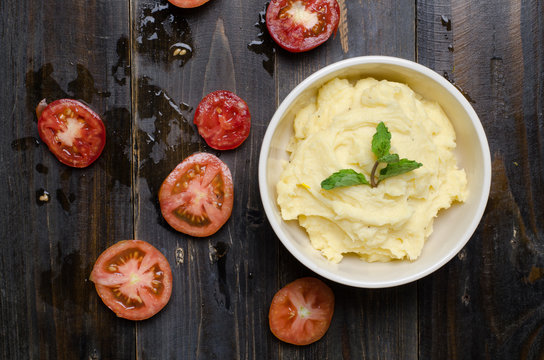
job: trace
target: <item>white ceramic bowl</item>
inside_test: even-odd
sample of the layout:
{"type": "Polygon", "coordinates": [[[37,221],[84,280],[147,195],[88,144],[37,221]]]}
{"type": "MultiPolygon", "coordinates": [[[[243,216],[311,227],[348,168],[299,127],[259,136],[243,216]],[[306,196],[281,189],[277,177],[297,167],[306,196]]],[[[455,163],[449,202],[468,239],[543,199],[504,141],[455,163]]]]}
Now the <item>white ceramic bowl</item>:
{"type": "Polygon", "coordinates": [[[276,234],[285,246],[297,259],[314,272],[330,280],[351,286],[367,288],[382,288],[400,285],[420,279],[441,267],[459,252],[470,238],[480,222],[488,199],[491,179],[490,153],[485,133],[477,115],[465,97],[449,82],[432,70],[416,63],[398,58],[379,56],[365,56],[339,61],[316,72],[299,84],[283,101],[272,118],[263,140],[259,162],[259,182],[261,197],[267,217],[276,234]],[[458,165],[467,172],[469,196],[464,204],[455,204],[449,209],[440,212],[434,223],[434,231],[428,239],[419,258],[415,261],[397,261],[386,263],[369,263],[354,257],[346,257],[338,264],[331,263],[312,247],[307,234],[297,221],[283,221],[277,202],[276,186],[282,171],[282,164],[289,159],[286,147],[293,133],[294,114],[310,100],[320,86],[335,77],[356,78],[372,77],[405,83],[424,97],[440,104],[452,123],[456,132],[458,165]]]}

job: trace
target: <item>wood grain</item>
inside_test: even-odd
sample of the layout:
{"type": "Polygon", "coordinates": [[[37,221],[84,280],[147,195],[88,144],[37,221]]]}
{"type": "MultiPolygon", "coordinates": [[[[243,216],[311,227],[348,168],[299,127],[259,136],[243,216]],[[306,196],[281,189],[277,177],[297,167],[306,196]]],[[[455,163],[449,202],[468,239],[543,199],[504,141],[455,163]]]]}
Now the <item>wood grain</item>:
{"type": "Polygon", "coordinates": [[[0,187],[6,189],[0,214],[0,359],[535,359],[544,359],[544,165],[543,119],[544,79],[544,4],[540,1],[499,1],[423,0],[415,2],[340,0],[341,20],[336,37],[308,53],[292,54],[278,48],[268,34],[263,19],[267,1],[215,0],[195,9],[179,9],[162,0],[59,1],[9,0],[0,1],[0,89],[0,116],[5,123],[0,141],[0,187]],[[268,306],[277,289],[302,276],[316,276],[289,253],[274,234],[263,212],[257,180],[259,150],[268,124],[277,106],[298,83],[315,71],[338,60],[361,55],[390,55],[418,61],[450,79],[471,101],[487,133],[493,160],[493,182],[489,202],[480,226],[465,248],[443,268],[419,282],[389,289],[355,289],[327,281],[337,297],[332,325],[322,341],[299,348],[280,342],[268,330],[268,306]],[[163,252],[172,266],[174,281],[171,302],[154,318],[136,323],[117,318],[98,298],[88,277],[96,257],[111,244],[130,237],[148,241],[163,252]],[[232,217],[220,231],[206,239],[193,238],[174,231],[161,217],[157,196],[162,181],[183,158],[200,150],[218,155],[230,168],[235,182],[235,200],[232,217]],[[108,143],[100,159],[87,169],[71,169],[59,163],[39,139],[33,108],[44,97],[50,100],[67,97],[85,100],[105,119],[108,143]],[[196,107],[203,95],[219,88],[234,91],[248,103],[252,117],[251,135],[238,149],[221,152],[208,148],[191,121],[196,107]],[[50,194],[49,202],[37,201],[44,190],[50,194]]]}
{"type": "Polygon", "coordinates": [[[454,359],[483,357],[495,359],[540,359],[544,356],[543,341],[543,288],[540,279],[540,268],[544,259],[542,249],[543,183],[541,131],[543,90],[541,80],[543,63],[542,28],[542,3],[537,1],[527,2],[500,1],[492,3],[470,3],[459,1],[418,2],[418,61],[445,75],[468,95],[483,124],[488,137],[493,160],[493,180],[488,207],[478,230],[459,256],[435,274],[420,282],[420,327],[423,340],[420,346],[420,358],[436,357],[454,359]]]}
{"type": "MultiPolygon", "coordinates": [[[[112,67],[118,56],[116,45],[118,38],[128,33],[127,21],[118,22],[118,16],[128,19],[128,9],[124,1],[95,2],[31,1],[2,1],[1,6],[1,35],[3,51],[0,58],[1,86],[1,113],[6,125],[1,139],[2,185],[7,192],[3,199],[1,233],[4,251],[0,261],[1,286],[0,301],[0,359],[15,359],[121,358],[135,353],[134,324],[116,319],[114,314],[101,303],[88,279],[92,264],[100,252],[115,241],[133,236],[130,182],[123,181],[130,178],[130,166],[121,166],[115,143],[130,134],[129,86],[116,86],[112,74],[112,67]],[[109,141],[105,155],[87,169],[71,169],[57,161],[38,137],[34,107],[43,97],[50,101],[64,97],[80,99],[90,104],[99,114],[104,115],[109,141]],[[37,196],[43,189],[51,193],[49,202],[38,202],[37,196]]],[[[130,164],[130,157],[124,161],[130,164]]]]}

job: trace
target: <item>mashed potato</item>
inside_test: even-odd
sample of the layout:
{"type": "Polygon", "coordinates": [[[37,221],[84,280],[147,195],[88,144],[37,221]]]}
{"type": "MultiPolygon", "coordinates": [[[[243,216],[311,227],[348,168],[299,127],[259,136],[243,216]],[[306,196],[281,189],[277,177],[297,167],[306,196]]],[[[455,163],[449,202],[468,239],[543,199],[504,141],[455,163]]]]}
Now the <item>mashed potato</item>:
{"type": "Polygon", "coordinates": [[[277,185],[278,203],[284,220],[297,220],[308,232],[312,245],[331,261],[337,263],[347,254],[354,254],[369,262],[402,259],[416,260],[420,254],[425,241],[433,229],[433,221],[439,210],[449,208],[453,201],[464,201],[467,195],[465,171],[458,169],[453,151],[456,145],[453,127],[438,104],[424,99],[404,84],[367,78],[351,83],[345,79],[335,79],[322,86],[314,101],[296,114],[294,125],[294,136],[289,145],[290,158],[277,185]],[[366,184],[325,190],[319,186],[322,181],[336,171],[349,168],[364,174],[367,180],[376,159],[370,147],[377,124],[383,121],[391,133],[391,152],[423,164],[420,168],[382,181],[374,189],[366,184]]]}

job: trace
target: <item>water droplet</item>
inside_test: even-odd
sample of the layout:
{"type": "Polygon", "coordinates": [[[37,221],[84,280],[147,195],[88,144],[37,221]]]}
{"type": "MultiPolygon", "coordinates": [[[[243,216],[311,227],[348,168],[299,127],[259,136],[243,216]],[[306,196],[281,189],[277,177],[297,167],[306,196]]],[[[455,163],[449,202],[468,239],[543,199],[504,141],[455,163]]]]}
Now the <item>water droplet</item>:
{"type": "Polygon", "coordinates": [[[265,4],[265,9],[259,12],[259,21],[253,25],[261,31],[257,35],[257,40],[253,40],[247,45],[248,49],[257,54],[261,55],[265,55],[265,59],[263,61],[263,67],[272,77],[274,72],[275,58],[275,48],[273,39],[270,36],[266,27],[266,9],[269,3],[265,4]]]}
{"type": "Polygon", "coordinates": [[[136,40],[137,49],[139,53],[143,54],[155,62],[170,63],[177,62],[181,68],[188,60],[192,58],[194,48],[191,31],[187,20],[172,12],[178,8],[170,9],[168,4],[155,4],[154,6],[145,8],[141,12],[137,26],[139,35],[136,40]],[[167,49],[163,45],[164,43],[171,44],[167,49]]]}
{"type": "Polygon", "coordinates": [[[448,31],[451,31],[452,27],[452,23],[450,18],[445,15],[443,15],[442,14],[441,19],[442,26],[446,27],[447,32],[448,31]]]}
{"type": "Polygon", "coordinates": [[[180,104],[161,88],[150,83],[150,78],[144,76],[138,80],[138,103],[148,105],[137,109],[138,125],[136,139],[146,139],[137,144],[139,161],[139,175],[146,180],[151,194],[150,200],[156,207],[159,224],[175,232],[164,220],[161,214],[157,196],[162,183],[171,170],[186,157],[200,149],[202,142],[194,127],[187,119],[187,110],[192,108],[184,103],[180,104]]]}
{"type": "Polygon", "coordinates": [[[114,80],[117,84],[122,86],[126,84],[126,79],[130,74],[129,49],[129,42],[128,37],[124,36],[118,39],[117,44],[116,50],[118,57],[117,63],[112,66],[112,75],[114,80]]]}

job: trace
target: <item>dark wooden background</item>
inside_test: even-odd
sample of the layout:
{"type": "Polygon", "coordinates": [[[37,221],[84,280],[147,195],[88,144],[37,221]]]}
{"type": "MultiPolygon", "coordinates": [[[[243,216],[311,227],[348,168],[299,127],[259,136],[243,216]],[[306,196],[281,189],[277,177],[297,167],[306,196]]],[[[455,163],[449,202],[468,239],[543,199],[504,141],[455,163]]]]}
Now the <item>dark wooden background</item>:
{"type": "Polygon", "coordinates": [[[544,2],[539,0],[379,0],[338,0],[342,13],[338,34],[322,46],[305,54],[290,54],[274,46],[261,20],[267,0],[211,0],[207,5],[191,10],[176,9],[163,0],[1,0],[0,5],[0,182],[2,206],[0,212],[0,359],[496,359],[544,359],[544,2]],[[493,178],[489,204],[478,229],[466,247],[444,267],[416,283],[380,291],[352,288],[328,282],[336,296],[336,310],[330,329],[322,340],[304,348],[281,343],[270,333],[267,321],[269,303],[277,289],[296,278],[313,274],[294,259],[279,242],[265,218],[258,191],[257,173],[259,149],[268,123],[279,103],[300,80],[329,63],[354,56],[378,54],[402,57],[428,66],[455,83],[471,101],[488,135],[493,164],[493,178]],[[137,323],[118,318],[102,304],[88,278],[95,259],[104,249],[121,239],[145,239],[164,252],[172,267],[174,278],[173,296],[166,308],[152,319],[137,323]],[[160,216],[156,194],[163,179],[183,158],[196,151],[210,151],[229,165],[236,185],[233,216],[217,234],[205,239],[192,238],[171,230],[160,216]],[[38,137],[34,107],[44,97],[52,100],[67,97],[84,100],[103,116],[107,129],[107,147],[98,161],[87,169],[71,169],[58,162],[38,137]],[[207,147],[191,123],[194,109],[204,94],[219,88],[234,91],[248,102],[252,115],[251,137],[235,151],[217,152],[207,147]],[[51,193],[47,204],[36,200],[42,190],[51,193]],[[176,47],[188,48],[186,56],[172,56],[176,47]]]}

